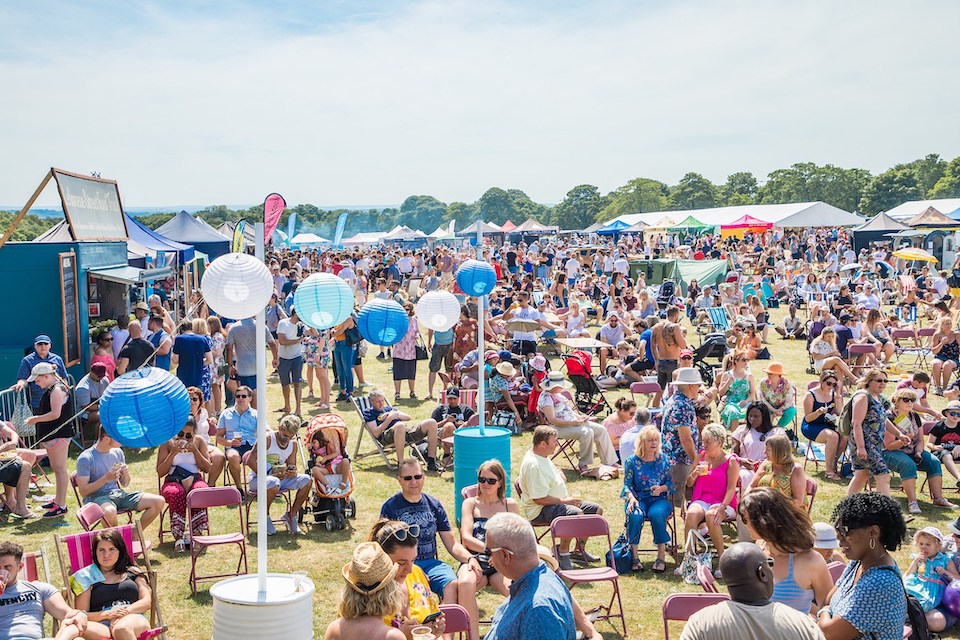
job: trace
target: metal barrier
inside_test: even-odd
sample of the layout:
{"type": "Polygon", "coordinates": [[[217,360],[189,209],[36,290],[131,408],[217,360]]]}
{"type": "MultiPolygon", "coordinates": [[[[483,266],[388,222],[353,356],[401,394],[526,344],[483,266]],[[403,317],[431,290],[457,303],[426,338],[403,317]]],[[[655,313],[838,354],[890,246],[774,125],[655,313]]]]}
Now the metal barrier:
{"type": "MultiPolygon", "coordinates": [[[[74,435],[71,440],[81,451],[85,448],[81,444],[83,440],[81,431],[82,427],[82,421],[77,411],[75,391],[75,381],[71,374],[67,374],[67,383],[70,388],[69,399],[64,409],[68,416],[72,416],[73,430],[74,435]]],[[[0,390],[0,420],[11,421],[13,416],[17,392],[12,388],[0,390]]],[[[32,437],[21,437],[22,448],[33,448],[38,444],[36,436],[32,437]]]]}

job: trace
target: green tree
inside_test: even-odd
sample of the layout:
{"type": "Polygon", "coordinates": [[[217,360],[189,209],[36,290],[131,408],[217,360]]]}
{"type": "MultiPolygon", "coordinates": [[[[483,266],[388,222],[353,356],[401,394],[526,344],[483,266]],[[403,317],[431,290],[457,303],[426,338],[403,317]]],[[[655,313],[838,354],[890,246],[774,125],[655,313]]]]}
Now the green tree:
{"type": "Polygon", "coordinates": [[[480,216],[485,222],[491,222],[499,225],[504,223],[508,219],[517,217],[517,213],[510,197],[504,189],[497,187],[491,187],[480,198],[477,202],[480,216]]]}
{"type": "Polygon", "coordinates": [[[568,191],[563,201],[554,208],[552,224],[558,225],[563,229],[571,229],[578,230],[586,228],[595,222],[599,213],[606,205],[609,197],[602,196],[596,186],[585,184],[579,185],[568,191]]]}
{"type": "Polygon", "coordinates": [[[726,206],[731,206],[753,204],[756,198],[758,189],[758,182],[755,176],[750,172],[736,172],[728,176],[726,183],[719,188],[719,199],[722,204],[726,206]]]}
{"type": "Polygon", "coordinates": [[[899,170],[891,169],[871,180],[864,190],[860,205],[862,212],[868,215],[873,215],[883,211],[887,211],[907,201],[923,199],[924,194],[913,172],[901,169],[899,170]]]}
{"type": "Polygon", "coordinates": [[[400,208],[400,214],[395,224],[402,224],[414,229],[418,229],[428,233],[432,232],[444,218],[446,214],[446,205],[432,196],[423,195],[408,197],[402,204],[400,208]]]}
{"type": "Polygon", "coordinates": [[[152,230],[155,230],[173,218],[176,215],[172,213],[153,213],[148,215],[136,216],[136,217],[139,222],[152,230]]]}
{"type": "MultiPolygon", "coordinates": [[[[57,224],[62,221],[63,218],[39,216],[35,214],[29,213],[24,216],[11,236],[9,241],[23,242],[31,241],[57,224]]],[[[8,211],[0,211],[0,235],[4,234],[8,230],[16,216],[20,212],[8,211]]]]}
{"type": "MultiPolygon", "coordinates": [[[[475,203],[453,202],[448,205],[444,221],[456,220],[456,230],[463,229],[480,217],[480,212],[479,205],[475,203]]],[[[428,233],[433,231],[432,229],[427,231],[428,233]]]]}
{"type": "Polygon", "coordinates": [[[859,209],[861,195],[870,178],[869,172],[862,169],[846,169],[828,164],[821,167],[813,163],[797,163],[786,169],[775,170],[769,174],[767,182],[758,189],[757,202],[765,204],[775,204],[822,201],[848,211],[853,211],[859,209]]]}
{"type": "Polygon", "coordinates": [[[518,225],[529,218],[533,218],[543,223],[549,212],[549,208],[542,204],[534,202],[530,198],[524,191],[517,189],[509,189],[505,192],[510,201],[511,206],[515,213],[516,219],[511,220],[518,225]]]}
{"type": "Polygon", "coordinates": [[[717,187],[709,180],[698,173],[690,172],[685,175],[677,185],[670,189],[669,201],[671,209],[676,210],[699,209],[708,208],[717,206],[717,187]]]}
{"type": "Polygon", "coordinates": [[[960,197],[960,157],[957,157],[948,163],[943,175],[936,183],[928,194],[931,199],[952,198],[956,198],[960,197]]]}
{"type": "Polygon", "coordinates": [[[916,178],[918,186],[923,191],[923,197],[927,197],[930,192],[946,171],[948,163],[940,158],[939,154],[929,154],[924,157],[905,164],[898,164],[893,167],[893,170],[903,170],[911,172],[916,178]]]}
{"type": "Polygon", "coordinates": [[[668,186],[662,182],[647,178],[639,177],[631,180],[614,191],[608,194],[609,202],[598,215],[597,221],[606,222],[622,215],[638,213],[662,211],[668,209],[668,186]]]}

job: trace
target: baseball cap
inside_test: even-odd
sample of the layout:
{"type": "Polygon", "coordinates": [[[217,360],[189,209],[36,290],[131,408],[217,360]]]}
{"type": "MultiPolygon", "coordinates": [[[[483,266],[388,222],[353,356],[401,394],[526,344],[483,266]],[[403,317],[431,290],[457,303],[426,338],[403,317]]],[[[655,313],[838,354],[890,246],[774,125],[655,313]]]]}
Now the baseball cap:
{"type": "Polygon", "coordinates": [[[50,374],[55,374],[57,370],[56,366],[52,364],[43,362],[37,364],[32,368],[31,373],[27,380],[29,382],[33,382],[40,376],[50,374]]]}
{"type": "Polygon", "coordinates": [[[460,397],[460,389],[455,386],[451,386],[446,390],[445,395],[448,397],[460,397]]]}
{"type": "Polygon", "coordinates": [[[102,362],[95,362],[90,365],[90,371],[95,373],[100,376],[102,376],[106,374],[107,369],[106,365],[102,362]]]}
{"type": "Polygon", "coordinates": [[[484,361],[486,361],[494,357],[495,357],[499,358],[500,356],[498,352],[494,350],[489,350],[484,353],[484,361]]]}
{"type": "Polygon", "coordinates": [[[45,334],[41,334],[37,336],[34,341],[34,344],[51,344],[51,340],[49,336],[45,334]]]}
{"type": "Polygon", "coordinates": [[[693,356],[693,354],[692,350],[688,349],[684,349],[680,351],[680,357],[689,356],[693,356]]]}

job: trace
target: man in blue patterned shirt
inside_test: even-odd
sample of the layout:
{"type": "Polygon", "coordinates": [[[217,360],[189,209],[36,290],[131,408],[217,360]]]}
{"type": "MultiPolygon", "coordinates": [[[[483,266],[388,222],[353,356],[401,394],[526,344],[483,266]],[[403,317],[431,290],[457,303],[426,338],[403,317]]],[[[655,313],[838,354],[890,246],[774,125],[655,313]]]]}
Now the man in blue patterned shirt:
{"type": "MultiPolygon", "coordinates": [[[[678,368],[675,383],[677,389],[668,402],[664,411],[661,430],[662,436],[662,451],[672,465],[672,479],[674,487],[683,487],[690,472],[699,448],[699,431],[696,427],[696,408],[693,401],[698,397],[702,383],[699,371],[695,368],[678,368]]],[[[683,501],[684,491],[677,491],[674,495],[675,504],[683,501]]]]}

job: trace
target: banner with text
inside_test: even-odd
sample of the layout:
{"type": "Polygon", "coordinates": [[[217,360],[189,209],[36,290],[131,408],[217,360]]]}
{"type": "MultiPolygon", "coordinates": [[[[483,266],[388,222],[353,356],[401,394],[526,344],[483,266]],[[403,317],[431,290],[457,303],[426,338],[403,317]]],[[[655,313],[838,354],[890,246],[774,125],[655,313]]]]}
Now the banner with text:
{"type": "Polygon", "coordinates": [[[78,175],[53,168],[52,173],[57,182],[63,208],[71,232],[76,240],[127,240],[128,235],[117,183],[113,181],[78,175]]]}
{"type": "Polygon", "coordinates": [[[264,206],[264,242],[271,237],[279,222],[279,220],[286,206],[286,202],[280,194],[272,193],[265,199],[264,206]]]}

